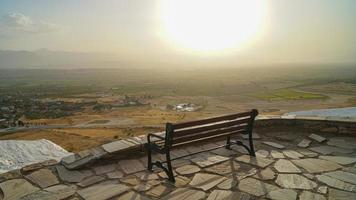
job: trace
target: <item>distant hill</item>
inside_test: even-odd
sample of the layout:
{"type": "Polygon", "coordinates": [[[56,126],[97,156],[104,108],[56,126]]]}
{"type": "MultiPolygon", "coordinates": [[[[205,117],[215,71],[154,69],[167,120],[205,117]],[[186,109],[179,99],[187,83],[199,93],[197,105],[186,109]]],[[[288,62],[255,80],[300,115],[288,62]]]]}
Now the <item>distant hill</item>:
{"type": "Polygon", "coordinates": [[[56,51],[52,51],[45,49],[41,49],[36,51],[20,51],[4,50],[0,50],[0,69],[7,68],[54,68],[58,67],[63,68],[88,68],[107,65],[109,66],[121,64],[115,56],[110,54],[98,53],[86,53],[72,52],[56,51]]]}

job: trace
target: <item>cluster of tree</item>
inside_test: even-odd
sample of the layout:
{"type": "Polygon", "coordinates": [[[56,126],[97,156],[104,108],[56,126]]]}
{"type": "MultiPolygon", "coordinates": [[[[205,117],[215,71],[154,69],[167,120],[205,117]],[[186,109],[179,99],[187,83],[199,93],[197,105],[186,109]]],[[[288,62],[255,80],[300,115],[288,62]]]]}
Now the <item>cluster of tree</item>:
{"type": "Polygon", "coordinates": [[[105,110],[111,109],[113,107],[109,104],[95,104],[97,105],[93,106],[93,110],[99,112],[105,110]]]}

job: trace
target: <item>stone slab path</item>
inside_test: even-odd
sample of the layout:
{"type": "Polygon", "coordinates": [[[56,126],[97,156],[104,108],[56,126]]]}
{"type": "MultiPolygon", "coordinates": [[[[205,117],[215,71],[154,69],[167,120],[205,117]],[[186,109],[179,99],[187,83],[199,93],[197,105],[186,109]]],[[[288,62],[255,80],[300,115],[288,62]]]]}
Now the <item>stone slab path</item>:
{"type": "Polygon", "coordinates": [[[285,159],[281,159],[277,161],[274,165],[274,167],[278,172],[283,173],[301,173],[301,170],[297,167],[290,161],[285,159]]]}
{"type": "MultiPolygon", "coordinates": [[[[0,175],[0,200],[30,200],[34,199],[77,200],[153,200],[157,199],[174,200],[244,200],[263,199],[286,200],[349,200],[356,199],[356,144],[356,139],[348,137],[332,137],[318,133],[313,135],[306,133],[301,137],[295,140],[275,140],[271,137],[266,137],[263,133],[259,133],[259,139],[254,142],[257,150],[257,157],[252,157],[246,154],[246,151],[239,151],[240,147],[235,147],[231,150],[222,149],[194,155],[172,162],[176,183],[168,182],[165,172],[155,166],[151,173],[146,169],[147,159],[146,154],[138,152],[132,155],[113,156],[116,150],[141,144],[144,140],[140,137],[112,142],[99,148],[79,153],[65,159],[64,163],[50,162],[39,163],[0,175]],[[71,168],[79,162],[88,163],[85,167],[78,169],[71,168]],[[89,161],[96,156],[102,158],[96,162],[89,161]],[[108,154],[112,156],[107,158],[101,157],[108,154]],[[347,145],[346,149],[343,143],[347,145]]],[[[213,141],[215,142],[184,147],[172,151],[172,155],[177,156],[222,144],[226,141],[213,141]]],[[[154,157],[164,160],[164,156],[155,155],[154,157]]]]}

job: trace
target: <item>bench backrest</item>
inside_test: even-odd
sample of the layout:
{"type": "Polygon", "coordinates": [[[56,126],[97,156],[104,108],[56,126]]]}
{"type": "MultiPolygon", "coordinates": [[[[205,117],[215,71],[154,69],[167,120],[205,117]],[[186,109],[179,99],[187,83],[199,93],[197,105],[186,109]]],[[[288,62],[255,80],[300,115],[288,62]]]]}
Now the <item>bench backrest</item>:
{"type": "Polygon", "coordinates": [[[194,121],[173,124],[168,122],[166,125],[166,140],[164,144],[174,146],[181,144],[189,143],[195,141],[201,141],[221,137],[227,137],[236,134],[247,134],[252,133],[252,129],[254,120],[258,113],[257,109],[253,109],[253,110],[246,112],[205,119],[194,121]]]}

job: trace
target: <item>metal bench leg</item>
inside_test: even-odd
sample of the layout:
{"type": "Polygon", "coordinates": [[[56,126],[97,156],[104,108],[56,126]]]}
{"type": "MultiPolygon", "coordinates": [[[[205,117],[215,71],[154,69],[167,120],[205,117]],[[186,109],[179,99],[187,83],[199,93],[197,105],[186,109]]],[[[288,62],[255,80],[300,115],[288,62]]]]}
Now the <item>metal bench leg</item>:
{"type": "Polygon", "coordinates": [[[231,139],[229,135],[227,138],[227,139],[225,148],[229,150],[231,150],[231,139]]]}
{"type": "Polygon", "coordinates": [[[252,132],[253,131],[249,132],[249,147],[250,151],[249,152],[251,156],[255,157],[255,155],[256,157],[253,143],[252,132]]]}
{"type": "Polygon", "coordinates": [[[153,164],[152,163],[152,152],[149,145],[147,145],[148,157],[147,169],[150,171],[152,171],[153,164]]]}
{"type": "Polygon", "coordinates": [[[167,148],[166,155],[167,171],[167,175],[169,179],[169,181],[173,182],[174,184],[175,180],[172,167],[171,163],[170,154],[170,150],[168,149],[167,148]]]}

